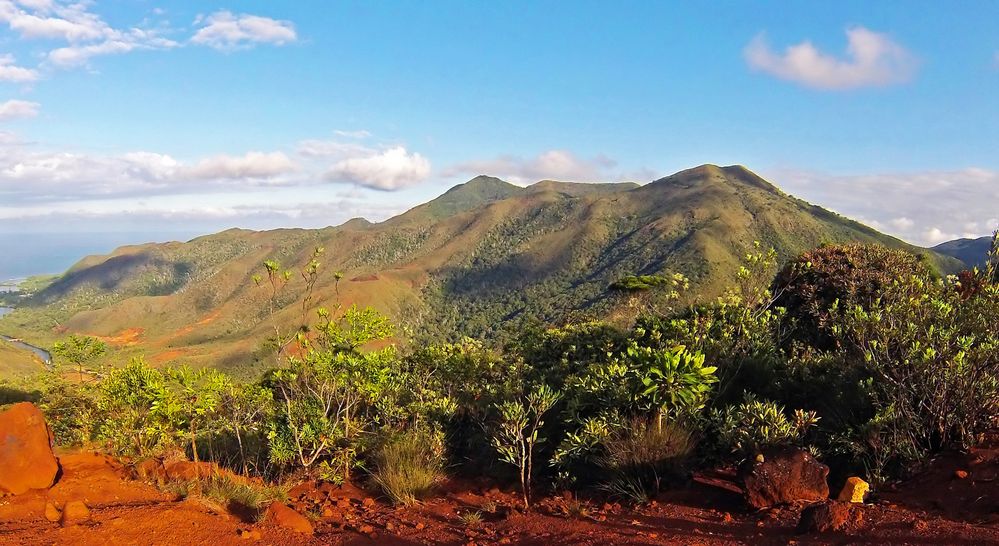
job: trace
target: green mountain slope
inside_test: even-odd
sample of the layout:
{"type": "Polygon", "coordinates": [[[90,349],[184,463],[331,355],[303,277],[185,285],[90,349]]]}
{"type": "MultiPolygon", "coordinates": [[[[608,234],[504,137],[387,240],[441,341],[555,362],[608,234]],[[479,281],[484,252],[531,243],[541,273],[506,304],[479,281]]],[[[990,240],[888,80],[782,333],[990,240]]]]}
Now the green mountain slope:
{"type": "Polygon", "coordinates": [[[964,238],[946,242],[933,247],[932,250],[940,254],[950,256],[961,261],[969,268],[977,267],[981,268],[986,265],[988,252],[991,250],[992,241],[992,237],[987,236],[975,239],[964,238]]]}
{"type": "Polygon", "coordinates": [[[228,231],[182,243],[124,247],[107,256],[86,258],[22,309],[0,322],[0,330],[46,344],[70,331],[98,335],[127,350],[143,351],[155,362],[179,361],[252,372],[266,353],[263,343],[277,324],[295,324],[302,316],[297,300],[305,286],[297,276],[273,299],[275,313],[271,316],[271,292],[253,282],[263,260],[272,259],[294,270],[306,265],[316,245],[325,248],[322,273],[316,287],[316,301],[369,304],[415,330],[438,336],[494,336],[532,320],[556,324],[572,314],[604,315],[619,301],[607,292],[608,284],[626,275],[682,272],[692,279],[691,293],[713,296],[729,283],[754,241],[776,248],[782,260],[826,242],[865,241],[923,252],[949,270],[958,267],[957,262],[912,246],[816,206],[790,197],[744,167],[701,166],[646,184],[581,184],[547,181],[523,188],[483,175],[395,218],[374,225],[358,219],[322,230],[228,231]],[[338,284],[333,276],[336,270],[345,274],[338,284]]]}

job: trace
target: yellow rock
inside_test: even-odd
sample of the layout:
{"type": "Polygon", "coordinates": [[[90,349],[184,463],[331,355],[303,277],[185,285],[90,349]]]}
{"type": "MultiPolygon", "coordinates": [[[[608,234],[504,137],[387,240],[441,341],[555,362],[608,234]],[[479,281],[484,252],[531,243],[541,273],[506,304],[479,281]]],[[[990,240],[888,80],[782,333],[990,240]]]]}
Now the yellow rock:
{"type": "Polygon", "coordinates": [[[838,501],[856,503],[863,503],[865,496],[869,489],[869,484],[859,477],[849,477],[837,498],[838,501]]]}

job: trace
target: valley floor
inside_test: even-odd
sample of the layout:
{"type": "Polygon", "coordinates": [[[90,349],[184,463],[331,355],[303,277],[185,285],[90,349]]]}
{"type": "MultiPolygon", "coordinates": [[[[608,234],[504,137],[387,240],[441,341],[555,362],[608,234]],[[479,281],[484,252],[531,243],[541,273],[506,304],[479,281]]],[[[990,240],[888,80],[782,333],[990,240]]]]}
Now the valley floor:
{"type": "Polygon", "coordinates": [[[394,509],[357,488],[310,484],[295,487],[290,493],[292,507],[314,517],[315,537],[299,534],[269,522],[247,523],[218,506],[195,499],[179,500],[146,483],[129,480],[125,466],[103,455],[80,451],[61,455],[62,475],[54,488],[0,499],[0,543],[7,545],[71,544],[75,545],[316,544],[587,544],[999,544],[999,524],[995,524],[999,498],[999,457],[996,450],[983,450],[940,460],[930,472],[865,507],[862,521],[841,533],[798,535],[795,530],[801,506],[757,512],[747,511],[738,488],[725,473],[700,474],[688,488],[667,493],[650,504],[633,509],[616,504],[559,497],[545,499],[528,515],[509,508],[517,505],[514,493],[479,484],[451,482],[440,496],[414,508],[394,509]],[[44,517],[47,502],[59,505],[75,498],[91,506],[92,518],[86,523],[66,528],[44,517]],[[481,522],[469,522],[462,514],[482,512],[481,522]],[[969,474],[964,480],[953,477],[957,468],[968,468],[969,474]],[[245,531],[257,531],[253,538],[241,538],[245,531]]]}

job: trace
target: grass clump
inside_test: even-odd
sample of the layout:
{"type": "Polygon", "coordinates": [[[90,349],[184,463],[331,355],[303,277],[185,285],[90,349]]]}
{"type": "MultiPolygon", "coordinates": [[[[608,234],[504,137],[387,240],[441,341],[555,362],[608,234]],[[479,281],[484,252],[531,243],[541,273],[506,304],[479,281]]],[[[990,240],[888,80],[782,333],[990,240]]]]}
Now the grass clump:
{"type": "Polygon", "coordinates": [[[646,502],[668,484],[682,480],[690,457],[696,445],[693,435],[688,429],[675,422],[660,423],[656,420],[636,419],[627,427],[610,437],[604,444],[605,454],[600,464],[612,473],[612,478],[604,484],[604,489],[614,495],[639,503],[646,502]]]}
{"type": "Polygon", "coordinates": [[[390,438],[375,452],[372,479],[395,505],[412,505],[427,495],[444,476],[444,454],[443,441],[440,434],[415,430],[402,432],[390,438]]]}

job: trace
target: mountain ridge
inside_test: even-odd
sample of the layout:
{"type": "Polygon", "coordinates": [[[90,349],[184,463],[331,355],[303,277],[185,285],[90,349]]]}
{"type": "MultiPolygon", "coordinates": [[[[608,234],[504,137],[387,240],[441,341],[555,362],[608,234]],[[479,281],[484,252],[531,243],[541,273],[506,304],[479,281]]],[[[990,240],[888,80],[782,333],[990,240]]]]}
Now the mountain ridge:
{"type": "Polygon", "coordinates": [[[315,288],[315,301],[370,305],[429,337],[503,337],[503,332],[534,322],[558,324],[570,315],[607,316],[624,303],[606,289],[612,282],[631,274],[685,273],[691,280],[691,293],[711,297],[731,282],[743,258],[757,243],[776,249],[782,261],[825,242],[874,242],[921,253],[945,268],[957,269],[956,261],[908,244],[822,208],[791,197],[743,166],[701,165],[646,184],[587,184],[546,181],[522,188],[494,177],[480,176],[402,214],[379,223],[357,219],[319,230],[226,231],[180,243],[123,247],[103,258],[87,258],[1,323],[6,332],[46,344],[71,331],[134,343],[126,346],[147,351],[154,362],[181,361],[230,369],[258,369],[272,321],[291,324],[302,316],[294,301],[304,289],[304,281],[293,274],[286,290],[275,298],[252,280],[265,260],[275,260],[290,270],[305,267],[316,247],[324,247],[321,274],[315,288]],[[344,272],[341,281],[333,278],[334,271],[344,272]]]}

